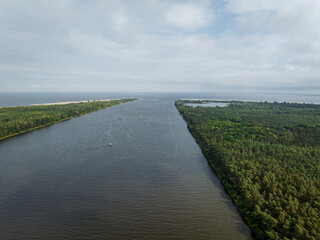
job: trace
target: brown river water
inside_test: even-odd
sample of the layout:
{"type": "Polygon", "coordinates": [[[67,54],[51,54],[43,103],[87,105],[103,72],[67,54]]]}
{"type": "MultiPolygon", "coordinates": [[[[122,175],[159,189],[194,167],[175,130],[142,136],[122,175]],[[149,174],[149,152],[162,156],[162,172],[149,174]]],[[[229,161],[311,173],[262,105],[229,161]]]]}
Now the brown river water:
{"type": "Polygon", "coordinates": [[[251,239],[249,228],[244,222],[188,131],[185,123],[175,108],[173,99],[160,98],[145,98],[139,101],[122,104],[59,123],[0,142],[0,239],[227,239],[251,239]]]}

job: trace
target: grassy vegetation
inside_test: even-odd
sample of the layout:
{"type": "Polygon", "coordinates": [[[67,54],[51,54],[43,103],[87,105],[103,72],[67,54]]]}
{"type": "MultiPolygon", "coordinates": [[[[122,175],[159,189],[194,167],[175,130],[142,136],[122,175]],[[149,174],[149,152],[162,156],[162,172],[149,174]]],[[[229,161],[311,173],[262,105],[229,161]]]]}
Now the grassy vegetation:
{"type": "Polygon", "coordinates": [[[189,101],[176,101],[176,107],[187,123],[189,129],[219,177],[225,188],[232,198],[243,216],[248,223],[254,235],[258,239],[320,239],[320,105],[306,104],[272,103],[252,103],[232,102],[226,107],[194,108],[183,105],[189,101]]]}
{"type": "Polygon", "coordinates": [[[49,125],[88,113],[102,109],[119,104],[135,100],[136,99],[119,99],[121,100],[101,101],[94,101],[78,103],[55,105],[37,105],[33,106],[13,107],[8,107],[0,108],[0,140],[1,140],[32,130],[49,125]]]}

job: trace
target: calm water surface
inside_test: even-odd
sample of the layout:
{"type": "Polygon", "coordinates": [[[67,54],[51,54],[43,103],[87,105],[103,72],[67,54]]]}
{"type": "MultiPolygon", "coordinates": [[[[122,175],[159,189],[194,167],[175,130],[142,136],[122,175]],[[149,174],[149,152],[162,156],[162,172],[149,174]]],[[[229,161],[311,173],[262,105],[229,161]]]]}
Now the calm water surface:
{"type": "Polygon", "coordinates": [[[79,117],[0,142],[0,239],[241,239],[251,239],[249,229],[243,221],[187,129],[185,123],[174,107],[174,100],[166,97],[144,98],[139,101],[123,104],[79,117]],[[112,142],[112,147],[107,145],[112,142]]]}
{"type": "Polygon", "coordinates": [[[229,103],[217,102],[210,102],[208,103],[189,103],[185,104],[188,106],[197,107],[225,107],[229,105],[229,103]]]}

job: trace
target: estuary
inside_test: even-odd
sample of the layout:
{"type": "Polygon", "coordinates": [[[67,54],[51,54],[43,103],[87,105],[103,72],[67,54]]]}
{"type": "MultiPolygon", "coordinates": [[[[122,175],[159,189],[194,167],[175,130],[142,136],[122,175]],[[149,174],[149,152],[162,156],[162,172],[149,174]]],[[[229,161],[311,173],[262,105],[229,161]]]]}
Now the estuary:
{"type": "Polygon", "coordinates": [[[0,235],[5,239],[162,239],[251,239],[250,231],[212,170],[188,130],[184,121],[175,108],[173,100],[163,97],[150,97],[137,101],[118,105],[5,140],[0,143],[0,235]]]}

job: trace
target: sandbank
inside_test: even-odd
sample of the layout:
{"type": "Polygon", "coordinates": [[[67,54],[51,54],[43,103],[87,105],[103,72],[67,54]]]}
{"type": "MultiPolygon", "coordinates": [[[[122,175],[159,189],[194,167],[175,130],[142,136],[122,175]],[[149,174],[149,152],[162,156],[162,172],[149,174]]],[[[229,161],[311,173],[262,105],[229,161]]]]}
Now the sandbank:
{"type": "Polygon", "coordinates": [[[63,105],[68,104],[79,103],[92,102],[97,101],[95,102],[104,101],[118,100],[120,99],[106,99],[104,100],[91,100],[77,101],[73,101],[61,102],[49,103],[33,104],[32,105],[32,106],[39,105],[63,105]]]}

